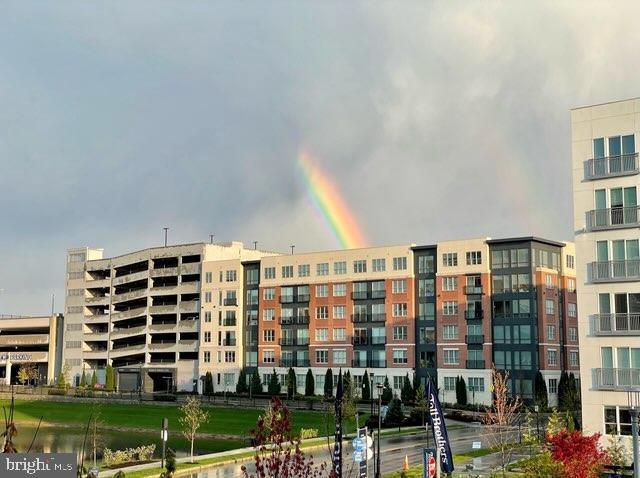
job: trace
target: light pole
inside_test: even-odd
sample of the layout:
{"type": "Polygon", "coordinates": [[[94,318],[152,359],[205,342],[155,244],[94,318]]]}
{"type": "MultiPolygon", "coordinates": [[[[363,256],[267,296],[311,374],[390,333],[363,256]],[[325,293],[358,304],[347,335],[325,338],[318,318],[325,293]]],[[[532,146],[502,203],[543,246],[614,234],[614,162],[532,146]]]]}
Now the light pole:
{"type": "Polygon", "coordinates": [[[536,404],[534,408],[536,415],[536,431],[537,429],[536,437],[538,442],[540,441],[540,437],[539,420],[539,406],[537,405],[536,404]]]}
{"type": "Polygon", "coordinates": [[[377,444],[376,463],[376,467],[375,478],[381,478],[380,463],[380,445],[381,423],[381,401],[382,391],[385,385],[378,383],[376,387],[378,391],[378,423],[377,444]]]}
{"type": "Polygon", "coordinates": [[[161,426],[162,426],[161,434],[162,442],[162,451],[161,468],[164,468],[165,459],[166,455],[166,444],[168,437],[168,418],[164,418],[163,417],[161,426]]]}
{"type": "Polygon", "coordinates": [[[640,461],[638,445],[638,416],[639,412],[638,407],[640,404],[640,391],[632,390],[628,392],[628,403],[630,410],[632,430],[633,461],[633,478],[640,478],[640,461]]]}

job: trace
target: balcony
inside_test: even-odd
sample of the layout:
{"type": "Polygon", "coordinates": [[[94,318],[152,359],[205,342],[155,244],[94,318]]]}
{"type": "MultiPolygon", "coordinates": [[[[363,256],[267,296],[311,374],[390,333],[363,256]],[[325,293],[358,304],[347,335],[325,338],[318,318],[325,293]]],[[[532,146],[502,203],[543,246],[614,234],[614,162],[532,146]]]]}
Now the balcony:
{"type": "Polygon", "coordinates": [[[588,232],[595,231],[617,229],[637,227],[640,224],[639,219],[639,212],[640,206],[631,206],[627,207],[618,207],[603,209],[590,210],[586,212],[586,229],[588,232]]]}
{"type": "Polygon", "coordinates": [[[632,175],[638,174],[639,170],[638,165],[638,153],[633,153],[620,156],[613,156],[601,158],[593,158],[584,162],[584,180],[587,181],[605,178],[632,175]]]}
{"type": "Polygon", "coordinates": [[[148,291],[145,287],[144,289],[137,290],[121,294],[117,294],[112,296],[112,303],[117,303],[144,297],[147,295],[148,291]]]}
{"type": "Polygon", "coordinates": [[[109,321],[109,315],[107,314],[97,314],[95,315],[86,315],[84,316],[85,320],[91,323],[105,323],[109,321]]]}
{"type": "Polygon", "coordinates": [[[163,268],[151,269],[149,272],[150,277],[158,277],[177,276],[178,274],[178,268],[176,267],[166,267],[168,268],[163,268]]]}
{"type": "Polygon", "coordinates": [[[386,337],[384,336],[372,336],[371,339],[371,344],[374,345],[385,345],[386,343],[386,337]]]}
{"type": "MultiPolygon", "coordinates": [[[[114,321],[146,315],[146,311],[147,307],[140,307],[119,312],[113,313],[111,317],[114,321]]],[[[175,304],[174,306],[167,306],[175,308],[175,304]]],[[[150,309],[154,309],[151,306],[150,309]]],[[[166,307],[164,306],[158,306],[161,307],[166,307]]]]}
{"type": "Polygon", "coordinates": [[[155,323],[157,324],[153,324],[149,325],[149,330],[153,332],[160,331],[174,331],[177,325],[176,323],[155,323]]]}
{"type": "Polygon", "coordinates": [[[384,299],[386,296],[386,291],[384,290],[373,290],[371,293],[371,298],[374,299],[384,299]]]}
{"type": "Polygon", "coordinates": [[[141,325],[143,326],[139,326],[127,328],[115,328],[112,332],[112,338],[118,338],[141,334],[145,332],[146,325],[141,325]]]}
{"type": "Polygon", "coordinates": [[[198,312],[199,310],[199,302],[198,300],[194,300],[192,301],[181,301],[180,304],[180,311],[183,312],[198,312]]]}
{"type": "Polygon", "coordinates": [[[301,303],[305,303],[309,302],[310,298],[310,295],[308,294],[298,294],[296,297],[296,302],[301,303]]]}
{"type": "Polygon", "coordinates": [[[177,304],[170,304],[168,305],[158,305],[150,306],[149,309],[150,314],[174,313],[176,313],[177,308],[177,304]]]}
{"type": "Polygon", "coordinates": [[[140,351],[144,351],[147,345],[145,344],[133,344],[131,345],[127,344],[123,344],[112,347],[111,356],[121,356],[140,351]]]}
{"type": "Polygon", "coordinates": [[[279,361],[279,367],[309,367],[310,363],[309,359],[295,358],[284,358],[279,361]]]}
{"type": "Polygon", "coordinates": [[[85,297],[85,302],[88,304],[102,304],[106,305],[109,304],[110,296],[95,296],[91,297],[85,297]]]}
{"type": "Polygon", "coordinates": [[[600,390],[623,391],[629,390],[632,387],[640,387],[640,369],[634,368],[635,369],[605,368],[597,368],[592,370],[593,380],[593,390],[600,390]]]}
{"type": "Polygon", "coordinates": [[[483,318],[483,314],[482,310],[476,310],[466,310],[464,311],[464,315],[465,319],[470,320],[474,320],[481,319],[483,318]]]}
{"type": "Polygon", "coordinates": [[[640,260],[635,259],[631,260],[610,261],[598,262],[591,262],[590,267],[591,282],[597,283],[636,281],[640,280],[640,260]]]}
{"type": "Polygon", "coordinates": [[[178,290],[178,286],[176,285],[171,285],[167,286],[155,286],[150,288],[150,294],[153,295],[172,294],[176,294],[178,290]]]}
{"type": "Polygon", "coordinates": [[[596,336],[636,336],[640,335],[640,313],[619,313],[613,314],[609,313],[607,314],[596,314],[592,316],[592,333],[596,336]]]}
{"type": "Polygon", "coordinates": [[[178,325],[178,331],[180,332],[197,331],[198,327],[198,321],[196,320],[181,320],[178,325]]]}
{"type": "Polygon", "coordinates": [[[280,338],[279,343],[282,346],[293,346],[295,343],[295,338],[293,337],[283,337],[285,338],[280,338]]]}
{"type": "Polygon", "coordinates": [[[365,291],[353,291],[351,295],[351,298],[354,300],[365,300],[369,298],[369,296],[367,292],[365,291]]]}
{"type": "Polygon", "coordinates": [[[466,368],[469,369],[484,369],[485,367],[485,360],[467,360],[466,363],[466,368]]]}
{"type": "Polygon", "coordinates": [[[377,314],[371,314],[371,321],[374,322],[384,322],[386,319],[386,313],[379,313],[377,314]]]}
{"type": "Polygon", "coordinates": [[[370,367],[375,368],[386,368],[387,361],[384,359],[372,359],[369,361],[370,367]]]}
{"type": "Polygon", "coordinates": [[[176,344],[175,341],[161,341],[157,342],[151,342],[149,345],[149,350],[154,351],[161,350],[165,350],[173,348],[176,344]]]}
{"type": "Polygon", "coordinates": [[[279,299],[281,304],[288,303],[292,303],[294,302],[294,298],[293,295],[281,295],[279,299]]]}
{"type": "Polygon", "coordinates": [[[466,334],[465,339],[466,344],[471,345],[482,345],[484,342],[484,335],[467,335],[466,334]]]}
{"type": "Polygon", "coordinates": [[[113,285],[116,286],[131,282],[132,282],[147,278],[149,277],[149,270],[144,270],[142,271],[136,272],[122,276],[117,277],[113,279],[113,285]]]}
{"type": "Polygon", "coordinates": [[[236,346],[237,341],[234,337],[233,339],[223,339],[222,344],[224,346],[236,346]]]}
{"type": "Polygon", "coordinates": [[[352,344],[355,346],[360,346],[367,345],[368,343],[368,337],[364,336],[355,336],[353,337],[352,338],[352,344]]]}
{"type": "Polygon", "coordinates": [[[366,359],[360,360],[362,359],[353,359],[352,362],[352,367],[356,367],[365,368],[367,367],[367,361],[366,359]]]}
{"type": "Polygon", "coordinates": [[[226,306],[237,306],[237,298],[227,298],[223,299],[223,305],[226,306]]]}
{"type": "Polygon", "coordinates": [[[364,323],[369,321],[370,319],[370,315],[366,313],[359,313],[355,314],[351,314],[351,321],[354,323],[364,323]]]}
{"type": "MultiPolygon", "coordinates": [[[[86,342],[102,341],[106,341],[109,340],[109,333],[107,332],[84,332],[83,335],[83,340],[86,342]]],[[[2,344],[2,341],[0,336],[0,344],[2,344]]]]}
{"type": "Polygon", "coordinates": [[[464,294],[467,295],[477,295],[482,294],[482,287],[479,285],[465,285],[464,288],[464,294]]]}
{"type": "Polygon", "coordinates": [[[231,327],[235,327],[237,323],[237,321],[235,318],[229,319],[225,318],[222,322],[222,326],[231,327]]]}
{"type": "Polygon", "coordinates": [[[200,263],[187,263],[189,264],[184,264],[180,265],[179,269],[181,275],[187,275],[200,274],[201,268],[201,267],[200,263]]]}

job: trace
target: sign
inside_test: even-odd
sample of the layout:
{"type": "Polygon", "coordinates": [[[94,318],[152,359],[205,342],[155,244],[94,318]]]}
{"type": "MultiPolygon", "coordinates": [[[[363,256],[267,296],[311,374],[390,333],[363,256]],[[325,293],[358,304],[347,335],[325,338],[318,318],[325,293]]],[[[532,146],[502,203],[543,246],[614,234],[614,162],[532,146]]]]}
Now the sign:
{"type": "Polygon", "coordinates": [[[334,441],[333,464],[333,470],[336,478],[342,478],[342,410],[343,392],[344,394],[343,385],[342,372],[340,370],[336,392],[335,407],[335,436],[334,441]]]}
{"type": "Polygon", "coordinates": [[[354,451],[359,452],[363,452],[366,447],[366,445],[365,440],[359,437],[353,439],[352,444],[354,451]]]}
{"type": "Polygon", "coordinates": [[[433,434],[437,449],[439,450],[440,466],[442,471],[446,473],[450,473],[454,471],[454,465],[444,417],[437,393],[437,390],[429,379],[426,386],[427,391],[426,396],[429,406],[429,413],[433,434]]]}
{"type": "Polygon", "coordinates": [[[76,453],[18,453],[14,454],[2,454],[3,458],[0,461],[0,476],[4,478],[76,478],[77,470],[77,457],[76,453]]]}
{"type": "Polygon", "coordinates": [[[435,478],[437,474],[437,461],[436,457],[437,451],[432,448],[423,448],[423,478],[435,478]]]}
{"type": "Polygon", "coordinates": [[[90,467],[88,471],[88,476],[92,476],[96,478],[98,477],[99,473],[99,471],[97,467],[90,467]]]}
{"type": "Polygon", "coordinates": [[[358,437],[354,441],[358,440],[358,444],[362,443],[364,446],[359,453],[358,460],[355,460],[356,456],[354,452],[354,460],[358,465],[358,478],[367,478],[368,466],[368,460],[372,459],[373,455],[372,446],[374,441],[367,434],[367,428],[366,427],[358,429],[358,437]]]}
{"type": "Polygon", "coordinates": [[[481,449],[481,442],[477,441],[473,441],[475,442],[472,442],[472,449],[481,449]]]}

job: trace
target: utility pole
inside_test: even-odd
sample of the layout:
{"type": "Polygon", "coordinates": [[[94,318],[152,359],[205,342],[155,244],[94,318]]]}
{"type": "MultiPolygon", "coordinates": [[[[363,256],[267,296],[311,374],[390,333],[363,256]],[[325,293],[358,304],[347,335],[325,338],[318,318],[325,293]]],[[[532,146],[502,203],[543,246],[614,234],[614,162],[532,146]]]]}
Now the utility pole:
{"type": "Polygon", "coordinates": [[[210,244],[213,244],[215,235],[213,234],[209,234],[210,242],[210,244]]]}
{"type": "Polygon", "coordinates": [[[254,250],[257,250],[257,247],[258,241],[253,241],[254,246],[254,250]]]}
{"type": "Polygon", "coordinates": [[[294,253],[294,251],[295,245],[290,245],[291,251],[292,256],[294,253]]]}
{"type": "Polygon", "coordinates": [[[168,234],[169,227],[163,227],[164,231],[164,244],[165,248],[167,246],[168,234]]]}
{"type": "Polygon", "coordinates": [[[630,410],[632,430],[633,461],[633,478],[640,478],[640,455],[638,447],[638,416],[639,412],[638,407],[640,404],[640,391],[636,390],[628,391],[628,403],[630,410]]]}

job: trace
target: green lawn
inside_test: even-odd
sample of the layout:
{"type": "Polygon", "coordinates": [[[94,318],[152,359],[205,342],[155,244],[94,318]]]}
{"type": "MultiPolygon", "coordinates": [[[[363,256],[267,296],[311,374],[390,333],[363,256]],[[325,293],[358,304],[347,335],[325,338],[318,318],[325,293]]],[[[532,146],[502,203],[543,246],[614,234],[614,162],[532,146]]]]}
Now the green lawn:
{"type": "MultiPolygon", "coordinates": [[[[145,429],[156,431],[160,428],[162,418],[167,416],[171,430],[179,428],[178,417],[181,415],[177,406],[164,406],[137,404],[100,404],[100,420],[105,426],[145,429]]],[[[92,411],[92,404],[61,402],[15,400],[15,418],[18,424],[22,421],[37,422],[43,415],[43,422],[70,425],[85,426],[92,411]]],[[[210,421],[201,427],[200,432],[205,433],[246,437],[256,424],[258,416],[263,413],[261,410],[212,408],[210,410],[210,421]]],[[[325,420],[323,412],[311,411],[293,411],[293,428],[297,431],[301,428],[316,428],[322,436],[325,430],[325,420]]],[[[354,431],[354,423],[346,423],[346,430],[350,432],[354,431]]],[[[9,400],[0,400],[0,406],[8,407],[9,400]]],[[[333,420],[329,416],[329,431],[333,431],[333,420]]]]}

